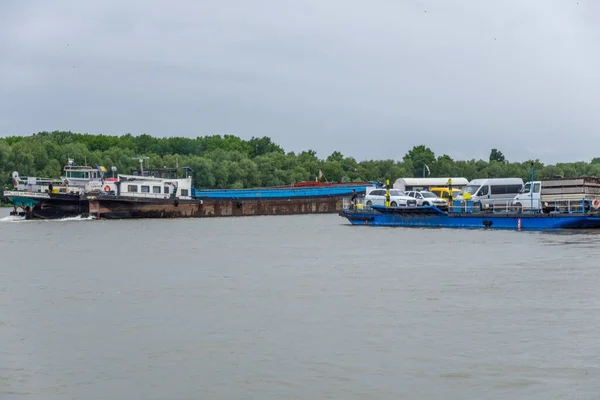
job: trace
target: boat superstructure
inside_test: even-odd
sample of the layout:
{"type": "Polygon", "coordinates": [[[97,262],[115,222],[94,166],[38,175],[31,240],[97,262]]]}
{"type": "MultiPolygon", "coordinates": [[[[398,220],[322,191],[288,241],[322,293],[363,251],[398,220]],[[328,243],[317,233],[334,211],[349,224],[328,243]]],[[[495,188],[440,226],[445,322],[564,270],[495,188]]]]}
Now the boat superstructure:
{"type": "Polygon", "coordinates": [[[157,199],[167,199],[172,198],[187,199],[191,199],[192,185],[192,178],[159,178],[152,176],[126,175],[119,174],[117,180],[113,181],[105,181],[99,185],[86,185],[86,193],[90,194],[94,192],[98,192],[102,195],[109,196],[116,196],[136,198],[157,199]]]}
{"type": "Polygon", "coordinates": [[[4,191],[4,196],[13,204],[13,211],[9,214],[24,216],[28,218],[53,219],[71,217],[87,214],[88,208],[87,199],[85,195],[87,185],[101,185],[104,181],[103,168],[99,166],[95,168],[87,165],[77,166],[73,164],[73,160],[69,159],[63,170],[63,175],[58,179],[29,177],[21,179],[17,171],[13,172],[13,182],[14,190],[4,191]]]}
{"type": "Polygon", "coordinates": [[[68,164],[63,169],[63,173],[61,179],[67,187],[67,192],[71,191],[72,193],[76,192],[83,193],[85,186],[92,182],[102,182],[104,179],[104,174],[103,167],[99,166],[95,168],[87,165],[79,166],[74,164],[72,159],[69,159],[68,164]]]}

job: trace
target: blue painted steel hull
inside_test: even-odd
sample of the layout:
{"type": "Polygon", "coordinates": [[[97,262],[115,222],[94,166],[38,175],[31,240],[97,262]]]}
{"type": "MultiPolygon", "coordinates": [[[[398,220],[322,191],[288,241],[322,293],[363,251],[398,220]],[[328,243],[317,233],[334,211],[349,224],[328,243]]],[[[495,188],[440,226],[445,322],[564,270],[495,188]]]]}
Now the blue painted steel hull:
{"type": "Polygon", "coordinates": [[[467,228],[472,229],[476,228],[493,229],[526,230],[538,231],[568,229],[600,229],[600,214],[525,214],[503,213],[475,213],[453,214],[445,213],[433,207],[420,207],[410,212],[377,207],[379,210],[359,211],[342,210],[340,216],[347,218],[351,224],[356,225],[399,227],[457,228],[467,228]]]}
{"type": "Polygon", "coordinates": [[[274,188],[252,189],[235,189],[213,190],[193,190],[192,196],[196,198],[233,199],[266,198],[285,198],[308,197],[321,197],[344,196],[351,196],[353,189],[359,194],[365,194],[367,185],[359,185],[353,186],[349,185],[347,186],[320,187],[274,188]]]}

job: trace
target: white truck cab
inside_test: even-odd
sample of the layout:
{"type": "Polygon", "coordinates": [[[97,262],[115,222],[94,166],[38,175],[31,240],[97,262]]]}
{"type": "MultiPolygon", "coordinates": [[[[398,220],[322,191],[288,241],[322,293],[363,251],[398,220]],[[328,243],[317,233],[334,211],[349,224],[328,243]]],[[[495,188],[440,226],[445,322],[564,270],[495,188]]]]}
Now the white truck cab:
{"type": "Polygon", "coordinates": [[[541,200],[541,181],[534,181],[532,182],[528,182],[524,185],[522,189],[513,199],[512,204],[518,211],[527,210],[539,210],[541,206],[540,202],[541,200]]]}

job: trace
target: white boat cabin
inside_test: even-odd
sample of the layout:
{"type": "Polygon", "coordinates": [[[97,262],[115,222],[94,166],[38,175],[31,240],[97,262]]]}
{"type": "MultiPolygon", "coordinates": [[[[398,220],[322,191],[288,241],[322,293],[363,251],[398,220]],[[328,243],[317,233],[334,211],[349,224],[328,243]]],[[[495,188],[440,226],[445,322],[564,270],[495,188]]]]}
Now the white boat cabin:
{"type": "Polygon", "coordinates": [[[46,192],[50,191],[54,193],[83,193],[85,187],[92,183],[102,184],[103,175],[99,168],[95,168],[88,166],[76,166],[72,165],[72,160],[69,160],[69,164],[64,167],[63,174],[59,179],[32,177],[21,178],[16,170],[12,175],[13,185],[17,191],[38,192],[46,192]]]}
{"type": "MultiPolygon", "coordinates": [[[[166,179],[147,176],[125,175],[118,175],[117,182],[107,181],[104,182],[99,190],[109,195],[115,195],[131,197],[140,197],[165,199],[174,197],[184,199],[191,199],[192,185],[192,177],[181,179],[166,179]]],[[[92,186],[99,186],[96,184],[91,184],[85,190],[93,191],[92,186]]]]}

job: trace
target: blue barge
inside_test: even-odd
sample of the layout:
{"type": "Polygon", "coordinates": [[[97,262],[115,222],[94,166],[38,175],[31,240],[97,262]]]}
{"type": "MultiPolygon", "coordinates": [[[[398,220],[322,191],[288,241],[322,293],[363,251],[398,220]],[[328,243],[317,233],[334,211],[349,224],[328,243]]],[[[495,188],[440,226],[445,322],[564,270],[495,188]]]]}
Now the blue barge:
{"type": "Polygon", "coordinates": [[[594,211],[535,213],[502,212],[486,211],[477,211],[466,209],[466,211],[459,211],[451,207],[447,212],[432,206],[412,207],[390,207],[373,205],[375,206],[359,209],[351,209],[345,208],[338,214],[347,219],[353,225],[397,227],[459,228],[471,228],[541,231],[550,230],[573,229],[600,229],[600,211],[594,211]]]}
{"type": "Polygon", "coordinates": [[[329,185],[325,186],[303,186],[297,187],[293,186],[244,189],[192,189],[192,197],[200,199],[283,199],[308,198],[335,197],[351,196],[354,190],[358,194],[364,195],[368,186],[375,186],[377,182],[364,182],[366,183],[329,185]]]}

